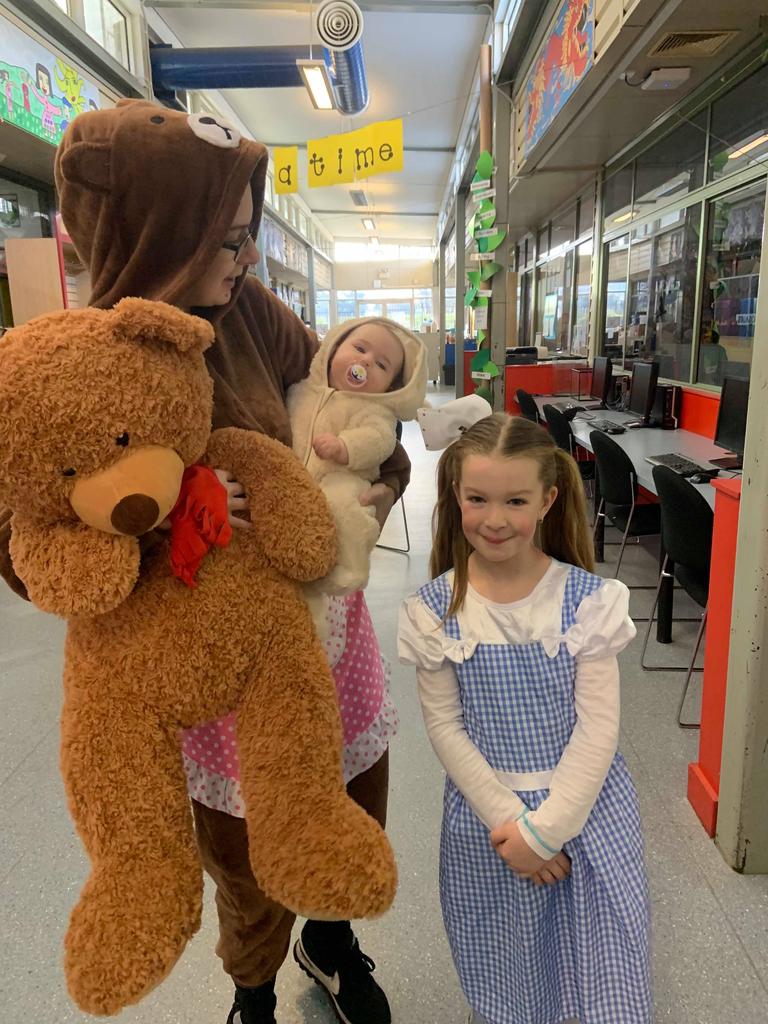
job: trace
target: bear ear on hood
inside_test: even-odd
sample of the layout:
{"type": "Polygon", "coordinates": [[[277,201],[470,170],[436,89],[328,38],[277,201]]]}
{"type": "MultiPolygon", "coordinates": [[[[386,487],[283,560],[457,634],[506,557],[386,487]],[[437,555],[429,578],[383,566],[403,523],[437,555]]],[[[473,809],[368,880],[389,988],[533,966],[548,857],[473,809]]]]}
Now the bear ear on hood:
{"type": "Polygon", "coordinates": [[[118,302],[110,314],[115,335],[125,341],[132,341],[140,344],[147,342],[165,344],[184,352],[195,350],[201,353],[211,345],[214,339],[214,329],[208,321],[188,314],[171,305],[161,302],[129,297],[118,302]]]}
{"type": "Polygon", "coordinates": [[[60,154],[57,171],[64,181],[90,188],[102,193],[109,193],[111,185],[111,147],[109,143],[76,142],[60,154]]]}

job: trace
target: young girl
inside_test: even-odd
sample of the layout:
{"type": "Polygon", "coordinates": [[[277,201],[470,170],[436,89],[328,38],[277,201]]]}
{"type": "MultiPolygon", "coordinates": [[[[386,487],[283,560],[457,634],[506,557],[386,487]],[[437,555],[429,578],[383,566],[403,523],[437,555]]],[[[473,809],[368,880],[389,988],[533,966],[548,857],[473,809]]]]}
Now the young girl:
{"type": "Polygon", "coordinates": [[[401,660],[416,666],[425,721],[430,740],[447,773],[441,844],[440,888],[445,927],[464,991],[481,1024],[651,1024],[649,905],[636,793],[623,758],[616,751],[619,727],[619,678],[617,655],[636,634],[628,613],[628,590],[622,583],[594,576],[582,483],[573,460],[533,422],[496,414],[471,426],[440,458],[430,582],[403,604],[399,633],[401,660]]]}

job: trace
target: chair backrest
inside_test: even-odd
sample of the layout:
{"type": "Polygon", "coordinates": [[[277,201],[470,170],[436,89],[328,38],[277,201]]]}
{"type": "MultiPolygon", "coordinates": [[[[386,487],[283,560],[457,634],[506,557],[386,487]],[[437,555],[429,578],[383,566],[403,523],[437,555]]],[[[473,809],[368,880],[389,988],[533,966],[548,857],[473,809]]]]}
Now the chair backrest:
{"type": "Polygon", "coordinates": [[[534,399],[529,393],[522,389],[517,389],[515,395],[517,402],[520,407],[523,417],[535,423],[539,423],[540,419],[537,406],[534,399]]]}
{"type": "Polygon", "coordinates": [[[549,404],[543,406],[543,413],[551,435],[557,445],[569,453],[573,455],[573,433],[570,423],[560,410],[549,404]]]}
{"type": "Polygon", "coordinates": [[[664,549],[676,566],[684,566],[703,578],[708,578],[710,569],[713,526],[713,511],[703,495],[686,479],[668,467],[654,466],[652,472],[661,508],[662,533],[664,549]]]}
{"type": "Polygon", "coordinates": [[[637,476],[632,462],[628,455],[612,438],[600,431],[591,431],[590,436],[590,444],[595,455],[601,497],[610,505],[621,506],[631,506],[637,495],[637,476]]]}

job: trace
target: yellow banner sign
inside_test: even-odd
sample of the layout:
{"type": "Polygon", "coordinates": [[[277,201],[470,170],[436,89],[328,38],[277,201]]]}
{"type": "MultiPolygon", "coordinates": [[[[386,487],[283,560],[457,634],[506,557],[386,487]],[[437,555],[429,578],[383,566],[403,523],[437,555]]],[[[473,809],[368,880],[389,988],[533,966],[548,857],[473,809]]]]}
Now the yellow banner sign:
{"type": "Polygon", "coordinates": [[[308,183],[311,188],[353,182],[380,174],[403,171],[403,131],[401,118],[389,121],[376,123],[364,128],[351,132],[308,141],[307,146],[308,170],[308,183]]]}
{"type": "Polygon", "coordinates": [[[296,192],[298,188],[298,146],[277,147],[273,150],[274,172],[275,190],[277,194],[287,194],[296,192]]]}

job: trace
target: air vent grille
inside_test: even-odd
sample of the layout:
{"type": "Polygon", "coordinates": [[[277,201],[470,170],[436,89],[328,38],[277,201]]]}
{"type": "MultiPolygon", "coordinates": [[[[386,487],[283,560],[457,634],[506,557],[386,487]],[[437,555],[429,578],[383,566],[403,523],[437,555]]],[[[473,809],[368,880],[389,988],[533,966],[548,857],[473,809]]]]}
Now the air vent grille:
{"type": "Polygon", "coordinates": [[[686,31],[682,32],[669,33],[657,42],[649,52],[647,56],[682,57],[709,57],[714,55],[739,33],[733,31],[686,31]]]}

